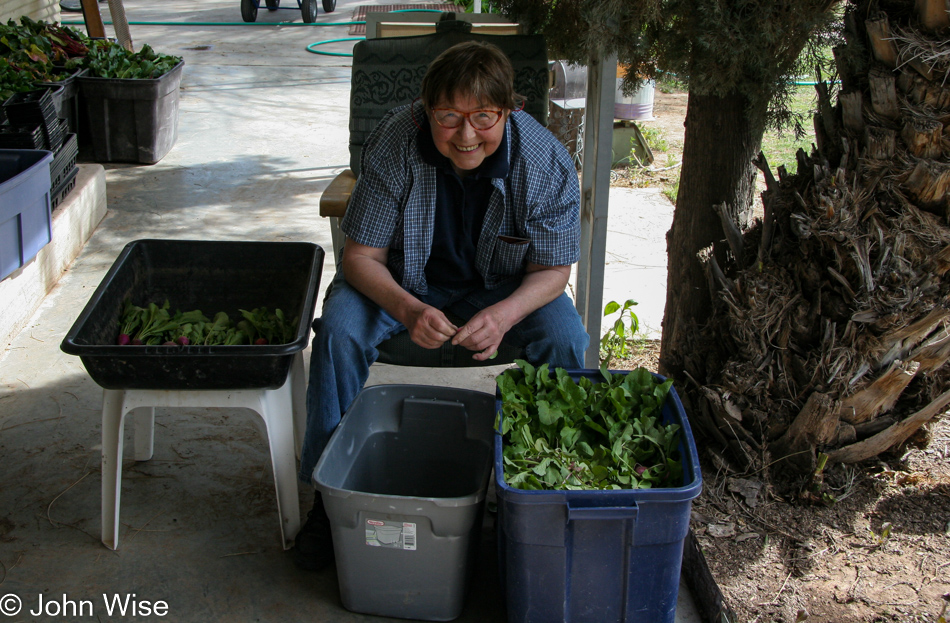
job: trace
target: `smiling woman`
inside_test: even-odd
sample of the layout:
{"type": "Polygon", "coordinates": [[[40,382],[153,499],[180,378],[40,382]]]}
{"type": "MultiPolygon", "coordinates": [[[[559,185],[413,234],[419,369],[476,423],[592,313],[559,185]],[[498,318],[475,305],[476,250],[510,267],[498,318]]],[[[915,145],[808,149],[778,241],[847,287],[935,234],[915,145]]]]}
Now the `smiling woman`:
{"type": "MultiPolygon", "coordinates": [[[[311,363],[308,424],[299,477],[306,482],[336,425],[365,383],[382,341],[404,332],[422,349],[437,349],[449,344],[467,349],[475,362],[489,361],[504,343],[521,351],[533,362],[580,369],[589,338],[572,302],[565,292],[571,265],[578,260],[580,233],[578,176],[569,154],[553,135],[521,108],[514,87],[511,60],[495,45],[472,40],[453,45],[431,62],[421,84],[421,101],[393,109],[381,119],[362,147],[359,175],[340,228],[346,237],[340,266],[315,329],[311,363]]],[[[309,521],[296,541],[305,567],[325,550],[330,539],[321,502],[317,499],[309,521]]]]}
{"type": "Polygon", "coordinates": [[[495,153],[502,141],[506,125],[498,122],[507,119],[508,110],[486,110],[481,108],[484,104],[471,95],[467,96],[456,95],[454,100],[440,102],[439,106],[429,110],[430,127],[434,145],[439,152],[451,161],[456,174],[462,177],[481,166],[485,159],[495,153]]]}

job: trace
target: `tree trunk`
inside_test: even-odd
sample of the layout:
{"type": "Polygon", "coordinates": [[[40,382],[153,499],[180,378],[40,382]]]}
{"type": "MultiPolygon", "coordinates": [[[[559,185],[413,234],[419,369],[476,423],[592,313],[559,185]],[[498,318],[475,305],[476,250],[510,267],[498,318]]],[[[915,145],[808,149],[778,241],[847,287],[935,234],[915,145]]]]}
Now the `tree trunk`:
{"type": "MultiPolygon", "coordinates": [[[[701,363],[694,357],[688,362],[695,349],[690,348],[690,332],[710,318],[711,302],[704,268],[696,257],[702,250],[723,239],[722,225],[713,205],[725,203],[729,216],[744,228],[750,217],[754,188],[755,172],[752,162],[760,147],[763,125],[752,120],[763,116],[750,113],[747,100],[737,93],[722,97],[690,93],[685,124],[683,166],[672,226],[667,236],[668,250],[668,285],[661,346],[660,370],[674,377],[684,370],[702,376],[701,363]]],[[[719,253],[725,254],[725,244],[716,246],[719,253]]]]}

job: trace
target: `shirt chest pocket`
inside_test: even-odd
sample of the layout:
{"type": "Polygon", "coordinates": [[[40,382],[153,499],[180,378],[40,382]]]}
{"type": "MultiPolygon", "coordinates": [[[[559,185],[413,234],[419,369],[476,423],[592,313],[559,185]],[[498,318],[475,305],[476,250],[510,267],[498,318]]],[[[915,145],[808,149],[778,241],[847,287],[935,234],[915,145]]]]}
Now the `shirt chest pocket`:
{"type": "Polygon", "coordinates": [[[523,272],[523,264],[530,245],[530,240],[511,236],[498,236],[496,239],[490,267],[492,273],[500,275],[513,275],[523,272]]]}

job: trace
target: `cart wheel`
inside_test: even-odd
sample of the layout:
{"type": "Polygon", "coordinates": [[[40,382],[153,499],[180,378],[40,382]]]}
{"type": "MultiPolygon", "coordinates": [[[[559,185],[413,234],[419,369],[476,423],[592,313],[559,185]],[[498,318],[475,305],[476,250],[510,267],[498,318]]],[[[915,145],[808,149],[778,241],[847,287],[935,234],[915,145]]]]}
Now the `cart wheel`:
{"type": "Polygon", "coordinates": [[[250,22],[252,23],[256,21],[258,10],[258,5],[256,0],[241,0],[241,13],[244,22],[250,22]]]}
{"type": "Polygon", "coordinates": [[[301,0],[301,10],[304,23],[315,23],[317,16],[317,7],[316,0],[301,0]]]}
{"type": "Polygon", "coordinates": [[[269,11],[274,11],[279,9],[280,0],[266,0],[266,6],[269,11]]]}
{"type": "Polygon", "coordinates": [[[330,13],[334,11],[336,4],[336,0],[322,0],[322,4],[325,12],[330,13]]]}

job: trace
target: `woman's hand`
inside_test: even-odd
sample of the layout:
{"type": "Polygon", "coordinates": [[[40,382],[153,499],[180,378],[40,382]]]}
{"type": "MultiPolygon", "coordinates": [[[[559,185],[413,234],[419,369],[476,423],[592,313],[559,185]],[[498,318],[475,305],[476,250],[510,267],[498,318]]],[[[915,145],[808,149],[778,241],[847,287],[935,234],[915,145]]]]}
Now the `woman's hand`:
{"type": "Polygon", "coordinates": [[[401,287],[393,278],[386,265],[389,248],[375,248],[361,245],[347,238],[343,253],[342,267],[347,281],[355,288],[376,303],[406,327],[413,342],[421,347],[429,349],[437,348],[457,334],[458,328],[439,310],[422,302],[401,287]]]}
{"type": "Polygon", "coordinates": [[[420,308],[410,310],[402,321],[409,333],[411,340],[421,347],[428,349],[434,349],[439,347],[457,334],[458,328],[450,322],[443,312],[431,306],[420,303],[420,308]]]}
{"type": "Polygon", "coordinates": [[[451,342],[455,345],[460,345],[477,353],[472,357],[480,362],[492,357],[497,351],[505,334],[513,325],[498,306],[490,306],[478,312],[461,328],[457,332],[451,342]]]}
{"type": "Polygon", "coordinates": [[[498,349],[505,334],[514,326],[528,315],[556,298],[564,291],[570,275],[570,266],[546,266],[528,263],[525,276],[517,289],[505,299],[476,313],[458,332],[452,340],[453,345],[461,345],[470,350],[477,351],[473,359],[483,361],[494,356],[498,349]]]}

